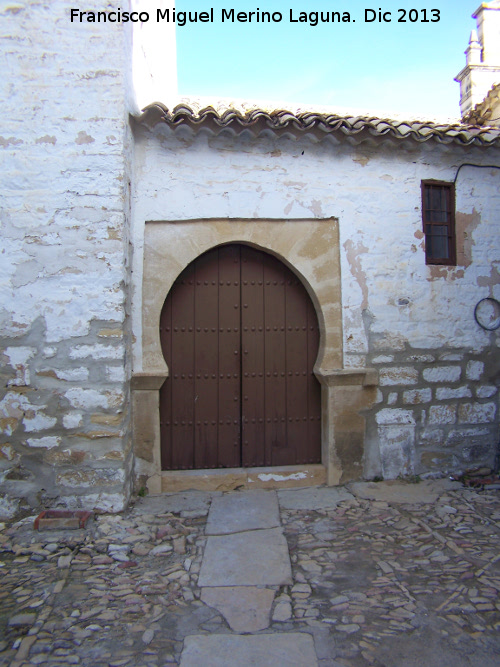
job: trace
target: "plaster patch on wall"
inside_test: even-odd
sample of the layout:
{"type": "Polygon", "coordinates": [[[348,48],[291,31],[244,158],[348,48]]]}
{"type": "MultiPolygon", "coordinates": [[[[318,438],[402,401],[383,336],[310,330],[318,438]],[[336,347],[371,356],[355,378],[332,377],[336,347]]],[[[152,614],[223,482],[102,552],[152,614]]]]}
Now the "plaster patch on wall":
{"type": "Polygon", "coordinates": [[[496,285],[500,284],[500,272],[498,266],[492,262],[490,269],[490,276],[478,276],[477,281],[477,285],[480,287],[493,287],[496,285]]]}
{"type": "Polygon", "coordinates": [[[10,366],[16,370],[16,377],[9,380],[7,384],[10,386],[28,386],[30,383],[30,372],[26,362],[34,356],[35,350],[32,348],[20,346],[18,347],[9,347],[5,349],[4,354],[8,357],[10,366]]]}
{"type": "Polygon", "coordinates": [[[26,432],[37,432],[43,430],[51,428],[57,423],[57,419],[49,416],[42,412],[30,411],[27,412],[23,421],[23,425],[26,432]]]}
{"type": "Polygon", "coordinates": [[[43,136],[38,138],[35,142],[37,144],[50,144],[55,145],[57,141],[56,137],[54,136],[45,135],[43,136]]]}
{"type": "Polygon", "coordinates": [[[430,265],[428,266],[430,273],[427,279],[430,281],[434,279],[440,278],[444,278],[448,281],[454,281],[464,277],[465,273],[464,269],[456,267],[450,266],[444,266],[430,265]]]}
{"type": "Polygon", "coordinates": [[[305,208],[308,208],[313,213],[315,217],[320,218],[324,217],[321,200],[317,199],[313,199],[310,204],[305,208]]]}
{"type": "Polygon", "coordinates": [[[363,167],[364,167],[369,163],[370,159],[369,157],[358,152],[356,152],[353,158],[352,158],[355,163],[359,164],[363,167]]]}
{"type": "Polygon", "coordinates": [[[349,265],[351,273],[358,283],[362,293],[362,297],[361,308],[365,310],[368,306],[368,289],[366,277],[361,265],[361,255],[368,252],[368,249],[360,240],[355,246],[353,241],[350,239],[344,243],[344,247],[349,265]]]}
{"type": "Polygon", "coordinates": [[[93,389],[73,388],[64,393],[64,395],[73,407],[87,410],[99,408],[108,409],[106,408],[116,407],[122,402],[124,397],[121,392],[111,391],[101,392],[93,389]]]}
{"type": "Polygon", "coordinates": [[[87,144],[95,142],[95,139],[84,131],[80,131],[77,136],[75,140],[75,143],[79,145],[87,144]]]}
{"type": "Polygon", "coordinates": [[[63,424],[66,429],[70,429],[79,427],[82,423],[83,417],[81,413],[68,413],[63,416],[63,424]]]}
{"type": "Polygon", "coordinates": [[[0,403],[0,432],[5,434],[11,436],[17,427],[20,420],[24,417],[25,411],[32,407],[28,400],[25,396],[12,392],[8,392],[4,397],[0,403]]]}
{"type": "Polygon", "coordinates": [[[0,146],[6,148],[10,145],[16,146],[22,144],[23,144],[23,140],[17,139],[13,137],[5,138],[2,136],[0,136],[0,146]]]}
{"type": "Polygon", "coordinates": [[[47,436],[40,438],[29,438],[27,441],[28,446],[32,447],[39,448],[51,449],[59,446],[61,442],[61,438],[54,436],[47,436]]]}
{"type": "Polygon", "coordinates": [[[472,248],[475,244],[473,237],[473,233],[481,222],[481,216],[474,208],[472,214],[467,214],[457,211],[455,219],[456,225],[457,262],[457,265],[467,268],[472,262],[472,248]]]}

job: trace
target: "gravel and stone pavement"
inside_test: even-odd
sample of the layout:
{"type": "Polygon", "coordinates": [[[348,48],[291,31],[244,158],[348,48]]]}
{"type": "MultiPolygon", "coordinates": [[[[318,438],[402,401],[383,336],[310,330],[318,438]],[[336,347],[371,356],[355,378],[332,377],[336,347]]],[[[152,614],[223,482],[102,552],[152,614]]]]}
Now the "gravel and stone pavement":
{"type": "Polygon", "coordinates": [[[425,667],[498,666],[500,662],[500,491],[478,491],[444,480],[408,484],[403,482],[358,483],[343,487],[273,491],[189,492],[142,498],[121,515],[97,515],[84,530],[33,530],[33,516],[11,524],[0,524],[0,667],[79,665],[83,667],[209,667],[216,666],[331,667],[346,666],[425,667]]]}

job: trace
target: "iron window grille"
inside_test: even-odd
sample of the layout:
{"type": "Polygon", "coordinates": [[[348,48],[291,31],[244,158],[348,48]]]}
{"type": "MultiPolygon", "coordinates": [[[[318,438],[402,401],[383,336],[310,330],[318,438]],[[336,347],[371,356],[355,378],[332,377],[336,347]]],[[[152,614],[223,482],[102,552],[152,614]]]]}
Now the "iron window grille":
{"type": "Polygon", "coordinates": [[[430,180],[422,181],[422,211],[423,229],[425,236],[425,246],[426,264],[456,266],[455,217],[455,192],[453,183],[430,180]]]}

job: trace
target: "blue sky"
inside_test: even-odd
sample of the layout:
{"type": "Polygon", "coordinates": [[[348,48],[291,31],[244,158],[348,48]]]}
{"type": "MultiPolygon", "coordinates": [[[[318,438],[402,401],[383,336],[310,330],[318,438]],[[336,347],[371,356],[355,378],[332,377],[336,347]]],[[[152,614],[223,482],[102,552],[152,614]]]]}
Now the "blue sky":
{"type": "Polygon", "coordinates": [[[412,115],[457,117],[459,113],[459,85],[452,80],[465,65],[464,51],[475,22],[471,17],[480,0],[377,0],[351,0],[345,3],[317,1],[257,1],[176,0],[176,11],[207,11],[213,6],[216,22],[189,24],[177,28],[178,76],[180,94],[285,101],[295,104],[325,105],[412,115]],[[221,8],[239,11],[280,11],[283,15],[282,23],[221,23],[221,8]],[[290,8],[297,19],[301,11],[347,11],[355,22],[318,24],[315,28],[305,23],[290,23],[290,8]],[[432,9],[440,10],[440,22],[409,22],[397,22],[403,15],[398,9],[418,9],[417,17],[433,18],[432,9]],[[378,13],[379,8],[391,14],[391,23],[365,22],[365,9],[373,9],[378,13]]]}

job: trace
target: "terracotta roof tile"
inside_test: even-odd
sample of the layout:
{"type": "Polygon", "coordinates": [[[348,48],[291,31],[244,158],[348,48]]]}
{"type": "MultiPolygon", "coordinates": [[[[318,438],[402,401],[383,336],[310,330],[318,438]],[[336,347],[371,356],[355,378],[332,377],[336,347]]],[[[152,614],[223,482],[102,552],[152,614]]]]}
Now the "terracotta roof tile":
{"type": "Polygon", "coordinates": [[[303,133],[311,134],[318,142],[327,136],[334,137],[337,132],[359,143],[374,137],[384,137],[399,140],[412,140],[418,142],[433,140],[443,143],[484,146],[493,145],[500,145],[500,128],[463,124],[453,121],[445,122],[414,120],[399,120],[366,115],[355,115],[297,110],[252,108],[247,105],[223,103],[205,106],[191,100],[179,103],[171,110],[160,103],[154,103],[145,108],[138,120],[150,127],[162,122],[173,128],[186,127],[195,132],[202,130],[215,135],[228,131],[236,135],[249,131],[255,137],[270,133],[296,136],[303,133]]]}

